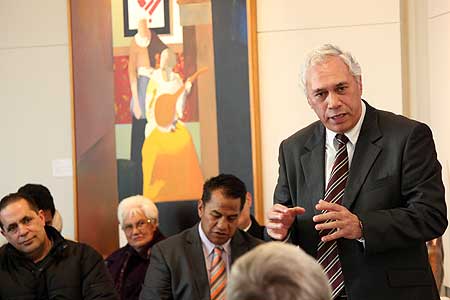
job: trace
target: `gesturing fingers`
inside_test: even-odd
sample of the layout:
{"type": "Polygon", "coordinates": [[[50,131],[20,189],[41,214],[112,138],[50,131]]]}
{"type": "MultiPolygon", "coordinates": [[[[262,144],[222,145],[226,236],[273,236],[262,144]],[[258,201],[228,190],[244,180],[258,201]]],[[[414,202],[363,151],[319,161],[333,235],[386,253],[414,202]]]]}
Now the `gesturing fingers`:
{"type": "Polygon", "coordinates": [[[270,208],[267,217],[267,221],[266,226],[268,234],[274,239],[281,240],[285,238],[296,216],[305,212],[305,208],[299,207],[289,208],[280,204],[276,204],[270,208]]]}
{"type": "Polygon", "coordinates": [[[315,208],[318,210],[323,211],[342,211],[347,209],[343,206],[335,203],[331,203],[323,200],[319,200],[319,202],[317,203],[315,208]]]}
{"type": "Polygon", "coordinates": [[[340,238],[357,239],[361,237],[362,233],[360,226],[359,218],[343,206],[335,203],[329,203],[321,199],[315,208],[319,210],[324,211],[324,213],[314,216],[312,221],[316,222],[315,229],[320,232],[322,241],[326,242],[340,238]],[[330,232],[325,235],[323,232],[325,230],[330,232]]]}
{"type": "Polygon", "coordinates": [[[323,242],[327,242],[341,238],[345,237],[345,235],[344,230],[337,228],[336,230],[332,230],[329,234],[322,236],[321,239],[323,242]]]}
{"type": "Polygon", "coordinates": [[[317,223],[325,222],[329,220],[338,220],[342,219],[342,216],[343,214],[339,212],[326,212],[321,214],[313,216],[313,221],[317,223]]]}

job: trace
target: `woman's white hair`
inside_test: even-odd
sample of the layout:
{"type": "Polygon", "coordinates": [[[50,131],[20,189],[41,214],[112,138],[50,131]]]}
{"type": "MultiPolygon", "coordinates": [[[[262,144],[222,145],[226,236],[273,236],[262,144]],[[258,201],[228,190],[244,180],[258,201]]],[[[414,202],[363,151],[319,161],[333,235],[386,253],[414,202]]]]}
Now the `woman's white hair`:
{"type": "Polygon", "coordinates": [[[239,258],[232,267],[227,287],[227,300],[251,300],[258,299],[275,300],[279,299],[300,300],[331,300],[331,289],[329,285],[328,280],[321,266],[314,259],[299,248],[293,245],[279,242],[270,242],[258,246],[239,258]]]}
{"type": "Polygon", "coordinates": [[[145,215],[146,217],[154,222],[154,224],[158,225],[158,210],[155,204],[149,199],[141,195],[136,195],[123,199],[119,204],[117,213],[119,222],[122,226],[126,219],[136,214],[141,213],[145,215]]]}
{"type": "Polygon", "coordinates": [[[334,45],[330,44],[324,44],[311,51],[307,56],[301,70],[301,85],[303,88],[305,95],[307,95],[306,86],[306,80],[307,72],[311,66],[322,63],[327,60],[331,56],[337,56],[348,66],[349,70],[356,80],[360,82],[362,72],[360,65],[350,52],[344,52],[338,47],[334,45]]]}

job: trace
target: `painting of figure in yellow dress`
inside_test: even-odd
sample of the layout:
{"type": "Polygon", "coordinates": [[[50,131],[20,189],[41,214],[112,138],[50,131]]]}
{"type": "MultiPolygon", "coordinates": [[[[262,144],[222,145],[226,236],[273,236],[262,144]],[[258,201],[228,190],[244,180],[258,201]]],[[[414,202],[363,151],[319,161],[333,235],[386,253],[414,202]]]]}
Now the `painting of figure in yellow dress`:
{"type": "Polygon", "coordinates": [[[158,2],[130,0],[125,1],[113,0],[112,5],[114,67],[114,107],[116,115],[115,127],[118,195],[119,199],[138,194],[143,194],[156,202],[197,200],[201,198],[203,180],[221,173],[231,173],[243,178],[250,189],[253,185],[251,132],[250,120],[246,7],[246,0],[221,1],[167,0],[158,2]],[[162,25],[157,22],[158,16],[168,17],[164,32],[158,31],[162,25]],[[208,70],[195,79],[191,77],[205,68],[208,70]]]}
{"type": "Polygon", "coordinates": [[[187,96],[192,88],[193,75],[184,84],[179,74],[172,71],[176,63],[176,55],[170,47],[161,52],[159,68],[153,71],[146,93],[146,114],[147,122],[145,130],[145,139],[142,149],[143,195],[157,202],[162,201],[171,201],[187,199],[199,199],[202,192],[203,177],[196,151],[190,132],[182,121],[187,96]]]}

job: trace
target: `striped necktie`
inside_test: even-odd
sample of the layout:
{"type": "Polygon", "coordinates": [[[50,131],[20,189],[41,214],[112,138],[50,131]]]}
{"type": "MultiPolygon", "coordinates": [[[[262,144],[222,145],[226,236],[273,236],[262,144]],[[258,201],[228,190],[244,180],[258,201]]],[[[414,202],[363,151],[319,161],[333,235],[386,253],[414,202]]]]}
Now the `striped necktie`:
{"type": "MultiPolygon", "coordinates": [[[[346,145],[348,138],[342,134],[337,134],[335,138],[338,144],[338,148],[328,184],[325,193],[324,200],[333,203],[342,204],[342,201],[347,180],[349,171],[348,155],[346,145]]],[[[339,295],[344,288],[344,280],[336,240],[324,243],[321,240],[318,245],[318,249],[317,253],[318,261],[322,266],[329,279],[332,290],[332,299],[339,295]]],[[[336,231],[336,229],[331,230],[321,230],[319,233],[320,237],[330,234],[336,231]]],[[[323,214],[328,211],[322,211],[323,214]]]]}
{"type": "Polygon", "coordinates": [[[225,300],[225,291],[227,283],[227,276],[225,263],[222,258],[222,249],[216,246],[214,249],[211,267],[210,278],[210,300],[225,300]]]}

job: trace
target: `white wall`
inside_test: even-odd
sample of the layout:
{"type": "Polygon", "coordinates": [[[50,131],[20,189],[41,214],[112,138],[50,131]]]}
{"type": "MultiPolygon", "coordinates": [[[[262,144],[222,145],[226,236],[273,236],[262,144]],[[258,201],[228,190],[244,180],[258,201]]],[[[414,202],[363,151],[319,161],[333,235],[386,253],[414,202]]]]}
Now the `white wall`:
{"type": "MultiPolygon", "coordinates": [[[[429,97],[430,124],[432,128],[437,147],[439,160],[443,166],[443,179],[446,186],[446,193],[448,216],[450,216],[450,143],[448,131],[450,127],[449,117],[450,109],[450,86],[449,82],[450,76],[450,1],[446,0],[428,0],[428,35],[429,69],[429,88],[430,92],[429,97]]],[[[448,229],[443,238],[445,256],[444,265],[444,285],[450,288],[450,232],[448,229]]]]}
{"type": "Polygon", "coordinates": [[[299,77],[300,67],[307,52],[316,46],[325,43],[333,43],[353,53],[361,64],[363,73],[363,96],[371,105],[398,113],[402,112],[401,45],[399,1],[387,0],[345,0],[345,5],[340,1],[320,0],[316,1],[302,0],[282,0],[276,1],[258,0],[257,5],[257,22],[260,82],[261,119],[264,203],[266,212],[272,205],[273,193],[278,174],[278,147],[281,141],[318,118],[310,108],[299,85],[299,77]]]}
{"type": "Polygon", "coordinates": [[[1,143],[0,152],[0,197],[14,191],[26,183],[41,183],[49,188],[55,200],[55,205],[62,215],[64,224],[63,233],[68,238],[74,238],[74,210],[72,177],[54,177],[52,173],[52,161],[56,159],[72,159],[71,99],[70,94],[69,59],[67,12],[67,2],[62,0],[13,0],[0,0],[0,101],[1,105],[0,134],[1,143]]]}

